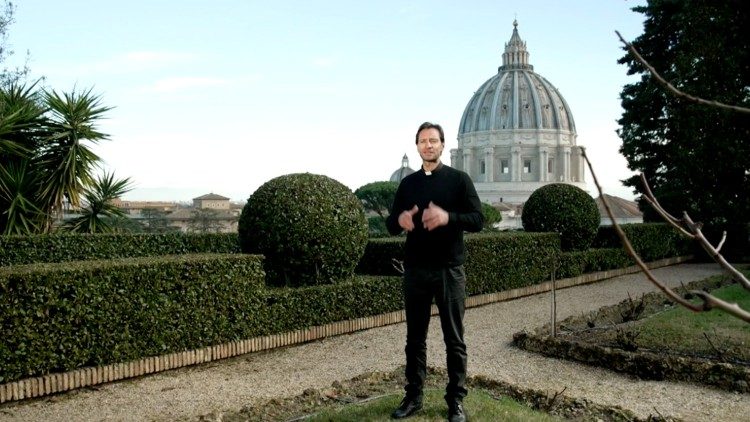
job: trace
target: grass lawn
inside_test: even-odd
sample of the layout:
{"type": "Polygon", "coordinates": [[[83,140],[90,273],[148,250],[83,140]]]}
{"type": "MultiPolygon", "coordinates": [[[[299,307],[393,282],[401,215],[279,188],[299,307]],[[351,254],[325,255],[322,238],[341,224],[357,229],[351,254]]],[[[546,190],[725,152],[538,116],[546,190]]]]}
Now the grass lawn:
{"type": "MultiPolygon", "coordinates": [[[[472,390],[464,400],[465,408],[470,420],[479,421],[561,421],[565,419],[534,410],[507,397],[494,397],[485,390],[472,390]]],[[[336,409],[330,409],[304,420],[313,422],[334,421],[346,422],[353,421],[383,421],[390,420],[390,414],[399,405],[403,395],[399,393],[374,398],[365,402],[336,409]]],[[[444,390],[440,389],[430,389],[425,391],[424,407],[414,415],[407,420],[417,422],[444,421],[447,417],[447,406],[443,398],[444,390]]]]}
{"type": "MultiPolygon", "coordinates": [[[[719,310],[695,313],[682,307],[675,307],[645,319],[634,327],[638,332],[636,342],[641,347],[657,350],[671,350],[682,353],[691,353],[713,355],[717,353],[728,354],[741,360],[750,361],[750,324],[719,310]]],[[[737,303],[742,309],[750,309],[750,293],[737,283],[712,291],[713,295],[730,303],[737,303]]]]}

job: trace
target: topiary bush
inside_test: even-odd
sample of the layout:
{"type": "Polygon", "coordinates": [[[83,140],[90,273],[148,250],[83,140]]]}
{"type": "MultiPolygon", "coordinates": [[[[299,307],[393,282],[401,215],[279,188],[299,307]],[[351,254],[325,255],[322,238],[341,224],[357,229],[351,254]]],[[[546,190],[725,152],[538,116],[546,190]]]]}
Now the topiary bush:
{"type": "Polygon", "coordinates": [[[368,236],[368,228],[362,204],[347,186],[326,176],[307,173],[298,173],[277,177],[260,186],[249,198],[241,214],[238,230],[241,250],[246,253],[257,253],[265,255],[264,267],[268,285],[291,286],[327,284],[352,276],[354,269],[364,252],[368,236]]]}
{"type": "Polygon", "coordinates": [[[600,215],[595,200],[583,190],[573,185],[558,183],[546,185],[534,191],[525,204],[522,213],[522,223],[525,231],[532,232],[553,232],[560,233],[561,239],[561,246],[563,251],[584,250],[590,247],[597,233],[600,222],[600,215]]]}

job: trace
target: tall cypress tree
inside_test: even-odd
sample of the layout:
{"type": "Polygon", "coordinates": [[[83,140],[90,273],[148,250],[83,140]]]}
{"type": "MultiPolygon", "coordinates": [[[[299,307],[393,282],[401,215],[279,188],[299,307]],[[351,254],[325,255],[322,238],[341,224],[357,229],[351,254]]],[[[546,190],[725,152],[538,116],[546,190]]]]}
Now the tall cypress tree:
{"type": "MultiPolygon", "coordinates": [[[[715,242],[722,230],[729,230],[727,252],[739,253],[747,247],[750,217],[750,119],[748,115],[694,103],[675,97],[650,76],[647,69],[627,53],[619,62],[628,66],[628,74],[641,74],[640,81],[625,86],[620,95],[624,111],[620,120],[618,134],[623,142],[620,151],[626,158],[630,169],[645,174],[655,195],[667,211],[678,217],[686,210],[694,220],[704,222],[704,232],[715,242]]],[[[750,108],[750,39],[747,35],[750,24],[750,2],[739,0],[716,1],[708,0],[649,0],[647,5],[635,7],[633,11],[645,14],[644,33],[631,43],[640,53],[666,80],[683,92],[709,100],[750,108]]],[[[640,193],[644,191],[638,175],[623,182],[640,193]]],[[[647,221],[659,219],[647,203],[640,202],[647,221]]]]}

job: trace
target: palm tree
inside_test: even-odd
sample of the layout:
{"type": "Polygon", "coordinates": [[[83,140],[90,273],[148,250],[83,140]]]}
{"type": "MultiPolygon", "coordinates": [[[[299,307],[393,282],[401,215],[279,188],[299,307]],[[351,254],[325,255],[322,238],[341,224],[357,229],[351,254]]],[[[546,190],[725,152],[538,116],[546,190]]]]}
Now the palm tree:
{"type": "Polygon", "coordinates": [[[86,191],[86,187],[94,183],[93,172],[100,159],[83,141],[88,141],[95,144],[102,140],[109,139],[107,135],[96,130],[96,124],[110,108],[100,105],[100,97],[89,91],[58,94],[55,90],[43,94],[45,103],[48,108],[50,134],[41,150],[37,164],[37,171],[41,174],[42,180],[40,199],[50,218],[47,223],[51,226],[51,218],[56,214],[62,215],[62,205],[66,198],[72,206],[81,206],[81,195],[86,191]]]}
{"type": "Polygon", "coordinates": [[[62,207],[65,200],[74,206],[80,206],[82,197],[95,182],[93,174],[101,159],[89,147],[109,137],[96,129],[96,124],[110,108],[101,105],[100,98],[90,90],[59,94],[55,91],[36,90],[37,83],[29,85],[12,83],[6,88],[0,88],[0,234],[26,234],[51,231],[54,216],[62,214],[62,207]]]}
{"type": "Polygon", "coordinates": [[[44,115],[45,109],[40,100],[39,95],[34,91],[35,83],[28,87],[23,85],[11,84],[8,88],[0,90],[0,234],[21,234],[39,231],[46,212],[39,207],[38,198],[39,176],[33,170],[33,165],[38,149],[48,132],[44,115]]]}
{"type": "Polygon", "coordinates": [[[95,180],[91,187],[84,188],[83,197],[86,203],[80,216],[67,221],[61,228],[62,231],[92,233],[104,233],[117,231],[119,226],[114,221],[120,218],[127,218],[124,212],[113,204],[113,200],[131,190],[131,183],[129,178],[114,180],[114,173],[105,173],[95,180]]]}

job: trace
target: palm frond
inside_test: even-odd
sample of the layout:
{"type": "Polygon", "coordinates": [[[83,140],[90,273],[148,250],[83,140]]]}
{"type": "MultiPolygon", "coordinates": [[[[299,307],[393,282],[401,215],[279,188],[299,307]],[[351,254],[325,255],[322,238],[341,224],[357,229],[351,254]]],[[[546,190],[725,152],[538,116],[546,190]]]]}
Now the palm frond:
{"type": "Polygon", "coordinates": [[[36,202],[37,182],[32,172],[28,171],[27,163],[25,162],[20,165],[12,163],[5,166],[0,166],[0,207],[3,211],[0,215],[0,228],[5,235],[13,234],[26,235],[34,233],[38,231],[45,215],[36,202]]]}
{"type": "Polygon", "coordinates": [[[101,105],[100,97],[90,90],[60,94],[55,91],[44,91],[43,96],[49,115],[49,133],[37,159],[39,170],[44,176],[41,194],[52,209],[59,209],[66,197],[74,206],[81,206],[81,199],[86,187],[94,183],[93,172],[100,159],[84,141],[95,144],[102,140],[108,139],[108,135],[96,130],[96,124],[110,108],[101,105]]]}
{"type": "Polygon", "coordinates": [[[115,231],[117,227],[114,223],[117,218],[126,218],[125,212],[113,204],[113,200],[123,195],[132,189],[130,178],[116,180],[113,173],[105,173],[98,177],[90,188],[85,189],[84,196],[87,206],[83,208],[80,216],[67,221],[62,227],[62,231],[93,233],[102,233],[115,231]]]}

